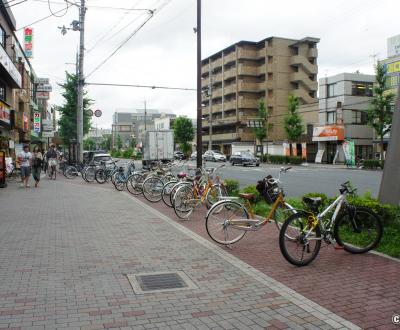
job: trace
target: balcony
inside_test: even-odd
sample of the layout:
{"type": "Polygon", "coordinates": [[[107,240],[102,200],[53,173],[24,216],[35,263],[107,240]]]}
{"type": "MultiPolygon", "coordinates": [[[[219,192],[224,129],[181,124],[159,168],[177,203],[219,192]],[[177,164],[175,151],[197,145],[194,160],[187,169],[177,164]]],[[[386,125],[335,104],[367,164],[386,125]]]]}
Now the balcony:
{"type": "MultiPolygon", "coordinates": [[[[228,116],[230,117],[219,118],[217,119],[213,118],[212,123],[212,127],[216,127],[229,126],[236,124],[238,121],[237,117],[235,116],[228,116]]],[[[202,127],[207,127],[207,129],[210,125],[210,123],[208,119],[202,121],[202,127]]]]}
{"type": "Polygon", "coordinates": [[[224,57],[224,64],[228,64],[228,63],[236,61],[236,53],[234,52],[232,52],[230,53],[225,56],[224,57]]]}
{"type": "Polygon", "coordinates": [[[224,80],[227,80],[231,78],[236,77],[236,72],[237,74],[236,67],[234,67],[228,70],[224,71],[224,80]]]}
{"type": "Polygon", "coordinates": [[[12,60],[6,52],[3,47],[0,46],[0,66],[2,67],[2,71],[6,71],[6,75],[2,74],[2,78],[7,80],[11,83],[13,88],[21,88],[22,86],[22,78],[20,73],[15,65],[12,60]]]}
{"type": "Polygon", "coordinates": [[[296,66],[300,66],[309,74],[317,74],[318,70],[318,67],[310,62],[308,59],[303,56],[299,55],[296,55],[290,58],[290,64],[296,66]]]}
{"type": "Polygon", "coordinates": [[[313,103],[317,102],[317,99],[312,97],[303,89],[296,89],[294,90],[293,91],[293,95],[298,97],[300,99],[306,104],[313,103]]]}
{"type": "Polygon", "coordinates": [[[223,66],[222,65],[222,58],[218,58],[218,59],[211,61],[211,66],[213,69],[219,67],[223,66]]]}
{"type": "Polygon", "coordinates": [[[209,72],[209,68],[208,64],[203,64],[202,67],[201,71],[202,75],[208,74],[209,72]]]}
{"type": "Polygon", "coordinates": [[[237,104],[235,100],[234,101],[224,102],[224,111],[229,110],[237,109],[236,108],[236,104],[237,104]]]}
{"type": "Polygon", "coordinates": [[[266,83],[264,82],[258,82],[260,83],[254,82],[246,82],[240,81],[238,85],[238,88],[239,92],[256,92],[265,91],[266,83]]]}
{"type": "Polygon", "coordinates": [[[256,60],[260,58],[265,56],[260,56],[259,51],[256,49],[252,50],[248,49],[239,49],[238,52],[238,58],[243,59],[251,59],[256,60]]]}
{"type": "Polygon", "coordinates": [[[308,53],[309,58],[317,58],[318,56],[318,49],[316,48],[310,48],[309,51],[309,55],[308,53]]]}
{"type": "Polygon", "coordinates": [[[259,103],[258,99],[250,99],[241,97],[240,99],[239,97],[238,107],[241,108],[258,108],[258,103],[259,103]]]}
{"type": "MultiPolygon", "coordinates": [[[[214,104],[216,105],[212,105],[212,111],[213,115],[215,113],[221,113],[222,111],[222,104],[214,104]]],[[[202,108],[202,113],[208,115],[209,113],[209,106],[208,104],[202,108]]]]}
{"type": "Polygon", "coordinates": [[[291,74],[290,80],[293,82],[300,83],[304,85],[309,91],[317,91],[318,89],[318,82],[316,81],[311,80],[304,72],[295,72],[291,74]]]}
{"type": "MultiPolygon", "coordinates": [[[[239,137],[237,133],[223,133],[221,134],[212,134],[212,140],[215,141],[234,141],[238,140],[238,136],[239,137]]],[[[204,135],[202,139],[204,143],[205,142],[208,142],[210,138],[209,139],[209,135],[204,135]]]]}
{"type": "Polygon", "coordinates": [[[258,68],[257,66],[253,66],[249,65],[239,64],[238,67],[238,75],[245,75],[258,76],[259,74],[258,68]]]}
{"type": "Polygon", "coordinates": [[[224,90],[224,94],[227,95],[232,94],[236,94],[237,85],[236,84],[232,84],[230,85],[225,87],[224,90]]]}

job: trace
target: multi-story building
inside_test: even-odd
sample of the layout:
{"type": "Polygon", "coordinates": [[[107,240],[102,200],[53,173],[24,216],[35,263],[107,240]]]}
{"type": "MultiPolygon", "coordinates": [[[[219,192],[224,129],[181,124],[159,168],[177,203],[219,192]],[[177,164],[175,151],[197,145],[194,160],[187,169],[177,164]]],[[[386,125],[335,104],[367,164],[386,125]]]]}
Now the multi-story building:
{"type": "Polygon", "coordinates": [[[257,118],[259,101],[264,98],[271,124],[267,140],[271,142],[280,143],[286,140],[283,124],[283,117],[287,113],[288,97],[291,93],[298,97],[301,104],[309,104],[317,102],[317,74],[318,70],[317,61],[318,54],[317,47],[319,39],[309,37],[299,40],[271,37],[257,42],[241,41],[230,46],[207,58],[202,61],[203,115],[203,146],[207,147],[210,137],[210,125],[213,148],[222,150],[225,154],[231,154],[231,143],[236,142],[255,142],[255,136],[252,128],[247,127],[247,120],[257,118]]]}
{"type": "Polygon", "coordinates": [[[36,86],[35,82],[36,78],[35,73],[20,44],[15,34],[16,28],[16,21],[9,6],[6,6],[6,1],[0,0],[0,148],[5,151],[8,156],[14,156],[22,147],[22,143],[31,142],[35,135],[32,130],[33,128],[33,113],[39,109],[36,103],[36,86]]]}
{"type": "Polygon", "coordinates": [[[154,119],[154,128],[157,130],[168,130],[173,129],[173,122],[176,117],[176,115],[172,114],[168,114],[162,113],[160,117],[154,119]]]}
{"type": "Polygon", "coordinates": [[[344,73],[320,79],[319,84],[319,126],[314,128],[313,141],[318,142],[318,149],[321,154],[323,151],[322,161],[327,163],[340,162],[344,162],[344,155],[342,146],[343,140],[350,140],[355,142],[355,156],[363,159],[372,157],[372,151],[373,130],[367,123],[367,110],[370,105],[373,94],[373,85],[375,81],[375,76],[356,73],[344,73]]]}
{"type": "Polygon", "coordinates": [[[173,118],[176,116],[173,114],[161,114],[158,110],[152,109],[119,109],[113,114],[112,137],[112,142],[113,148],[116,148],[117,138],[119,134],[122,141],[123,146],[130,145],[130,140],[135,139],[137,145],[140,145],[142,142],[143,131],[150,129],[154,129],[154,120],[161,117],[163,115],[167,117],[173,118]]]}

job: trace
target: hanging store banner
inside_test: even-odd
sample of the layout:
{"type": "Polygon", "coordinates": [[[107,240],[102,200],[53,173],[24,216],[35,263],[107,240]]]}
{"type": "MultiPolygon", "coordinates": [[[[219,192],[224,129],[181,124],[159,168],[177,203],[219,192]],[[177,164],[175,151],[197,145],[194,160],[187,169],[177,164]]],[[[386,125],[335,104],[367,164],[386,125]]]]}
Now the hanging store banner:
{"type": "Polygon", "coordinates": [[[355,166],[355,146],[354,141],[345,140],[342,145],[346,162],[347,165],[355,166]]]}
{"type": "Polygon", "coordinates": [[[24,28],[24,48],[25,56],[28,58],[32,58],[33,56],[33,29],[29,27],[25,27],[27,28],[24,28]]]}
{"type": "Polygon", "coordinates": [[[41,132],[41,114],[39,112],[35,112],[34,115],[34,132],[39,133],[41,132]]]}
{"type": "Polygon", "coordinates": [[[52,85],[48,84],[39,84],[37,87],[37,92],[52,92],[52,85]]]}
{"type": "Polygon", "coordinates": [[[0,121],[8,125],[10,125],[10,110],[8,106],[4,103],[0,101],[0,121]]]}
{"type": "Polygon", "coordinates": [[[22,115],[22,127],[24,132],[27,132],[29,129],[29,118],[24,112],[22,115]]]}
{"type": "Polygon", "coordinates": [[[344,126],[333,125],[330,125],[326,126],[319,126],[314,128],[312,141],[340,141],[344,140],[344,126]]]}
{"type": "Polygon", "coordinates": [[[36,95],[37,99],[46,99],[46,100],[50,98],[49,92],[37,92],[36,95]]]}

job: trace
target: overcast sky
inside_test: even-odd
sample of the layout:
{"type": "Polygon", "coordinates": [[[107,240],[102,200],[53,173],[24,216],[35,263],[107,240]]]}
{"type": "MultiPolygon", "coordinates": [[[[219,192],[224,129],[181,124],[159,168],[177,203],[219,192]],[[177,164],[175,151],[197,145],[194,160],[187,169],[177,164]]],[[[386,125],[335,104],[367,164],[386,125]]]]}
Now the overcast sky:
{"type": "MultiPolygon", "coordinates": [[[[400,33],[396,12],[400,12],[400,0],[337,0],[333,1],[311,0],[282,0],[278,1],[256,0],[203,0],[203,58],[208,56],[240,40],[258,41],[270,36],[275,36],[299,39],[308,36],[320,38],[318,63],[320,77],[359,70],[363,73],[373,73],[374,54],[380,59],[386,58],[386,38],[400,33]]],[[[196,0],[87,0],[85,75],[89,73],[149,17],[144,11],[131,11],[98,7],[142,8],[159,9],[143,28],[104,65],[86,79],[90,82],[171,86],[196,88],[196,35],[192,32],[196,22],[196,0]]],[[[72,20],[78,19],[78,9],[72,5],[63,17],[53,17],[34,25],[34,58],[32,62],[38,77],[50,77],[53,88],[50,103],[59,105],[63,102],[57,82],[62,82],[66,70],[74,72],[76,67],[68,63],[74,63],[80,33],[71,31],[62,37],[58,26],[69,26],[72,20]]],[[[92,123],[104,128],[111,127],[112,115],[117,108],[142,108],[145,99],[149,108],[181,114],[194,118],[196,114],[196,93],[188,91],[170,91],[155,89],[106,87],[88,86],[89,96],[94,100],[93,109],[101,109],[104,115],[92,123]]],[[[12,8],[19,28],[50,14],[47,0],[29,0],[12,8]]],[[[64,8],[63,0],[50,0],[53,13],[64,8]]],[[[23,32],[18,32],[21,41],[23,32]]]]}

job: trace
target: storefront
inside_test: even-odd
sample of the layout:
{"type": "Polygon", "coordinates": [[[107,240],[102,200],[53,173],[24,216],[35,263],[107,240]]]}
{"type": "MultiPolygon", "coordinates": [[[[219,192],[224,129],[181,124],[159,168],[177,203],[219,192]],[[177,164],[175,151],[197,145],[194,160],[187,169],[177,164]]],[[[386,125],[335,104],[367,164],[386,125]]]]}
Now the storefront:
{"type": "Polygon", "coordinates": [[[0,151],[3,151],[8,158],[10,155],[10,149],[9,151],[10,146],[11,134],[10,136],[11,122],[11,113],[10,106],[4,102],[0,100],[0,151]]]}
{"type": "Polygon", "coordinates": [[[344,130],[344,126],[338,125],[328,125],[324,126],[318,126],[314,128],[312,142],[318,142],[318,150],[315,162],[317,163],[319,162],[332,164],[338,162],[344,162],[344,154],[341,145],[345,137],[344,130]]]}

